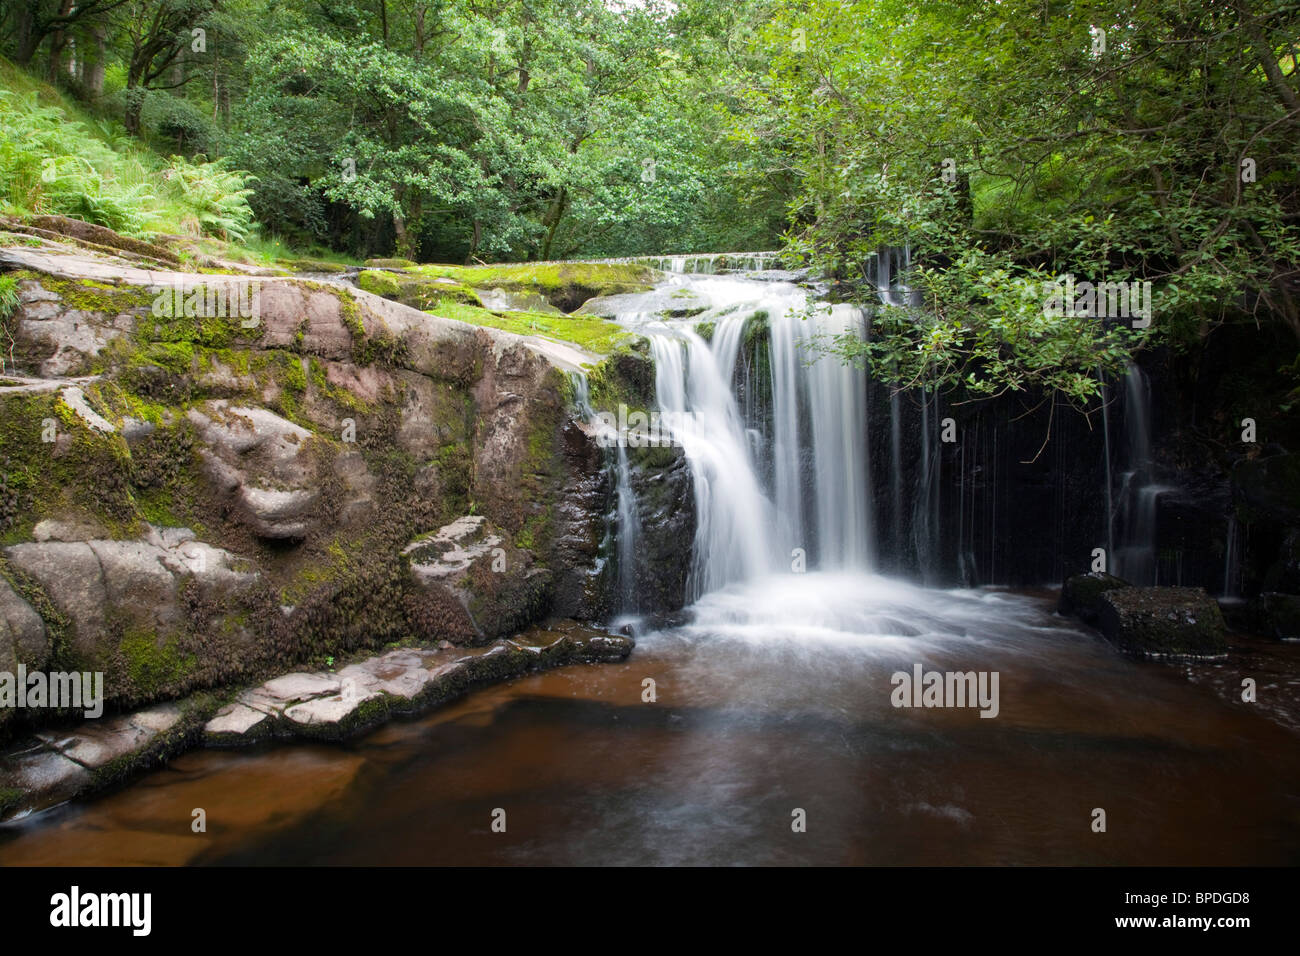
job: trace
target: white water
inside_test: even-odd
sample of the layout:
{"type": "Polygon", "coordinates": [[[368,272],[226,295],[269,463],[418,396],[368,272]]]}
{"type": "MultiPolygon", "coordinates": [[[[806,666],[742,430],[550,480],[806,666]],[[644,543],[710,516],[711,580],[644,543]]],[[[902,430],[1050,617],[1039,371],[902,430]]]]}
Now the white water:
{"type": "Polygon", "coordinates": [[[612,297],[587,308],[610,315],[649,338],[655,363],[657,399],[675,441],[681,444],[692,472],[697,517],[688,598],[693,600],[727,586],[794,569],[871,570],[874,556],[869,507],[865,373],[814,347],[827,337],[862,328],[862,312],[849,306],[822,307],[806,319],[810,296],[804,288],[782,278],[673,274],[652,293],[612,297]],[[766,335],[770,358],[771,422],[747,420],[736,399],[737,365],[748,335],[766,335]]]}

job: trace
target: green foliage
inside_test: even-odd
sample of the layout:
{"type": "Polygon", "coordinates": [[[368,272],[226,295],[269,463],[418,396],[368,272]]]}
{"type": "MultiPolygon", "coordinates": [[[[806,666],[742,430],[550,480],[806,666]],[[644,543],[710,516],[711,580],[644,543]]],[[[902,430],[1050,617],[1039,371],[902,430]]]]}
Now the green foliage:
{"type": "Polygon", "coordinates": [[[895,0],[812,0],[777,7],[762,40],[771,66],[749,95],[762,106],[751,135],[786,150],[802,184],[792,208],[789,253],[835,278],[842,296],[873,306],[876,292],[862,281],[869,258],[883,245],[910,245],[920,263],[910,283],[925,301],[921,309],[886,309],[875,320],[870,344],[845,335],[835,348],[897,384],[961,385],[982,396],[1038,384],[1083,402],[1096,391],[1096,372],[1116,369],[1148,337],[1179,347],[1199,342],[1220,323],[1280,320],[1300,336],[1294,269],[1299,253],[1300,112],[1293,57],[1284,52],[1300,28],[1300,13],[1292,3],[1223,4],[1204,0],[1136,0],[1120,3],[958,0],[930,6],[895,0]],[[1069,275],[1092,281],[1151,281],[1153,288],[1153,326],[1140,337],[1102,321],[1048,315],[1023,289],[1069,275]],[[1241,175],[1246,158],[1259,166],[1254,182],[1241,175]],[[1094,28],[1105,30],[1105,47],[1094,43],[1094,28]]]}
{"type": "Polygon", "coordinates": [[[230,170],[225,162],[191,162],[175,156],[166,164],[104,123],[92,120],[49,88],[36,83],[0,59],[0,211],[19,214],[59,213],[135,236],[166,232],[197,236],[208,235],[239,240],[246,237],[252,224],[252,211],[248,204],[247,175],[230,170]]]}

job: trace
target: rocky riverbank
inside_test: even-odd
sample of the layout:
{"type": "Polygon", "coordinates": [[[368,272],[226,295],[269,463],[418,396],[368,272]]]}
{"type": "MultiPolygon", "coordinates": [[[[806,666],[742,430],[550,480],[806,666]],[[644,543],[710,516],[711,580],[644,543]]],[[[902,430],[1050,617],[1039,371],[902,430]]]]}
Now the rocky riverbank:
{"type": "MultiPolygon", "coordinates": [[[[598,318],[574,319],[575,340],[509,330],[563,329],[564,314],[590,297],[644,286],[646,266],[455,270],[455,277],[422,275],[419,297],[397,288],[390,299],[337,281],[248,270],[96,231],[92,239],[53,216],[37,232],[11,222],[0,234],[0,270],[17,283],[18,307],[3,318],[6,349],[0,379],[0,671],[102,673],[105,716],[99,725],[66,732],[68,713],[40,707],[0,707],[6,806],[27,808],[87,790],[195,742],[268,735],[342,733],[526,668],[628,653],[623,639],[568,633],[538,642],[514,636],[550,619],[599,623],[615,611],[617,565],[608,530],[615,505],[608,456],[573,403],[573,375],[587,376],[592,407],[647,406],[648,359],[636,341],[598,318]],[[544,315],[489,309],[492,289],[529,287],[553,303],[544,315]],[[287,674],[313,674],[319,691],[275,703],[287,674]],[[355,660],[355,702],[330,681],[332,660],[355,660]],[[242,702],[235,688],[272,688],[242,702]]],[[[655,507],[675,520],[644,528],[649,552],[666,553],[693,531],[690,481],[677,449],[637,458],[631,480],[656,489],[655,507]]],[[[681,565],[666,563],[663,582],[643,582],[657,600],[682,602],[681,565]]]]}
{"type": "Polygon", "coordinates": [[[395,717],[419,714],[482,684],[500,682],[531,672],[574,663],[598,663],[625,659],[634,647],[630,638],[607,634],[571,621],[561,621],[477,648],[459,648],[444,641],[441,647],[397,647],[333,670],[292,672],[238,692],[206,693],[103,720],[90,720],[71,728],[43,730],[14,743],[0,759],[0,819],[27,814],[116,785],[194,746],[235,747],[288,738],[335,740],[365,732],[395,717]]]}

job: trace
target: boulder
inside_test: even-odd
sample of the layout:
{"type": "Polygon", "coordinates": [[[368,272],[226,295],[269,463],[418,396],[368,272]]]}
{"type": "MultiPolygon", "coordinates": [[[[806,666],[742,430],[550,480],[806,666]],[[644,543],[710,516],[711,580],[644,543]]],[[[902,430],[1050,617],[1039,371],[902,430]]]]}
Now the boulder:
{"type": "Polygon", "coordinates": [[[1129,587],[1128,583],[1117,577],[1103,572],[1092,572],[1084,574],[1074,575],[1067,579],[1063,585],[1057,611],[1063,615],[1074,616],[1093,626],[1097,625],[1102,605],[1101,598],[1107,592],[1115,589],[1129,587]]]}
{"type": "Polygon", "coordinates": [[[1201,588],[1175,587],[1124,587],[1107,590],[1100,597],[1098,626],[1109,640],[1124,650],[1150,656],[1211,656],[1225,653],[1228,649],[1225,624],[1217,603],[1201,588]]]}

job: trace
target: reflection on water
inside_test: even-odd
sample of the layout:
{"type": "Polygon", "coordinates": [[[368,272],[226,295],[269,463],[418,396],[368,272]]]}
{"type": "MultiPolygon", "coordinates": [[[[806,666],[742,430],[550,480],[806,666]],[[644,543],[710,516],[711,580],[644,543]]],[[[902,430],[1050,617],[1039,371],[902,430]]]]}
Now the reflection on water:
{"type": "MultiPolygon", "coordinates": [[[[570,667],[486,689],[416,721],[393,724],[346,746],[286,746],[254,753],[195,752],[114,795],[54,811],[0,831],[0,863],[415,864],[1296,864],[1300,859],[1300,766],[1295,733],[1165,666],[1132,662],[1050,614],[1042,599],[995,591],[937,592],[876,577],[823,574],[771,578],[704,598],[690,625],[644,637],[625,664],[570,667]],[[1000,714],[990,721],[971,709],[894,709],[889,675],[917,663],[928,669],[999,671],[1000,714]],[[208,833],[190,833],[191,810],[207,809],[208,833]],[[1092,810],[1106,809],[1108,832],[1091,832],[1092,810]],[[495,808],[506,810],[506,833],[490,830],[495,808]],[[807,832],[791,832],[795,808],[806,811],[807,832]],[[657,701],[643,703],[643,679],[654,678],[657,701]]],[[[1273,649],[1295,675],[1295,646],[1273,649]]]]}

